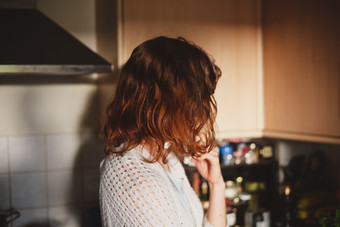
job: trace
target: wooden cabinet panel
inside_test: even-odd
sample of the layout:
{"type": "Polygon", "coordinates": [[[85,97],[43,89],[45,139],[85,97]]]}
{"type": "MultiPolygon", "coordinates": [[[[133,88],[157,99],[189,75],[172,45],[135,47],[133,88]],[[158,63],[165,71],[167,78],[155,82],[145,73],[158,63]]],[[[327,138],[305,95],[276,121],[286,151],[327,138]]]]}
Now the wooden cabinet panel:
{"type": "Polygon", "coordinates": [[[340,1],[327,1],[305,0],[301,1],[285,0],[274,1],[266,0],[263,4],[263,18],[264,76],[265,130],[282,133],[292,133],[298,136],[313,136],[340,139],[340,30],[340,18],[339,13],[340,1]]]}
{"type": "Polygon", "coordinates": [[[258,12],[259,2],[252,0],[216,0],[212,1],[200,0],[142,0],[124,1],[123,32],[123,53],[121,57],[124,63],[135,46],[146,40],[159,35],[164,35],[173,37],[182,36],[200,46],[213,56],[220,67],[223,74],[216,91],[216,98],[218,105],[218,114],[217,123],[220,133],[223,134],[254,131],[258,129],[258,114],[259,110],[257,94],[258,90],[258,55],[259,29],[258,12]]]}
{"type": "MultiPolygon", "coordinates": [[[[268,137],[319,142],[340,143],[340,13],[340,1],[336,0],[323,1],[317,0],[216,0],[212,1],[200,0],[117,0],[117,26],[111,26],[110,21],[116,21],[107,10],[106,17],[101,13],[99,17],[105,26],[116,29],[118,34],[117,40],[113,34],[102,35],[100,49],[105,55],[108,45],[104,44],[114,39],[114,44],[109,49],[116,47],[117,58],[114,57],[118,70],[127,59],[135,46],[146,40],[161,35],[174,37],[181,36],[199,45],[214,57],[223,74],[218,84],[215,96],[218,104],[217,130],[219,137],[268,137]]],[[[111,85],[107,86],[108,82],[102,79],[100,90],[105,92],[113,89],[111,85]]],[[[117,80],[113,79],[111,84],[115,84],[117,80]]],[[[103,5],[102,9],[110,8],[103,5]]]]}

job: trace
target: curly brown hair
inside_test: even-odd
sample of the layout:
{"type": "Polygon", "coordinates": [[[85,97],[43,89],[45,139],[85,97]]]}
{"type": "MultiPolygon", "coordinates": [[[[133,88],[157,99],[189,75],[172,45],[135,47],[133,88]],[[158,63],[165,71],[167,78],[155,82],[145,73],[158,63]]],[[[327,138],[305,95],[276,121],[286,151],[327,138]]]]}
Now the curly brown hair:
{"type": "Polygon", "coordinates": [[[215,144],[214,124],[217,111],[216,102],[213,95],[221,72],[209,55],[199,47],[183,38],[172,38],[161,36],[144,42],[134,49],[130,57],[122,69],[114,98],[107,108],[108,119],[104,129],[106,143],[105,150],[106,154],[119,153],[123,155],[126,151],[135,147],[143,142],[147,142],[156,145],[157,149],[153,162],[162,158],[166,164],[166,156],[173,151],[181,161],[186,155],[197,156],[212,150],[215,144]],[[205,137],[205,142],[197,142],[197,135],[205,137]],[[164,142],[169,142],[171,147],[164,149],[164,142]]]}

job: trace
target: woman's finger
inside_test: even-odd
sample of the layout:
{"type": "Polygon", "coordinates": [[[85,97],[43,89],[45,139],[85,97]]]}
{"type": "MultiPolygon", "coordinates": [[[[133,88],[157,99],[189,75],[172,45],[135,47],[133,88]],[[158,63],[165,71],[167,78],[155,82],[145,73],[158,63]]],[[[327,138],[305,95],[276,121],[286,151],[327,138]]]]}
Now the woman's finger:
{"type": "Polygon", "coordinates": [[[218,153],[216,149],[216,148],[212,150],[209,154],[213,155],[214,156],[218,157],[219,154],[218,153]]]}
{"type": "Polygon", "coordinates": [[[219,164],[219,159],[217,154],[212,154],[209,153],[205,154],[199,157],[195,157],[191,159],[195,162],[193,163],[203,162],[204,162],[204,161],[209,163],[213,165],[215,165],[219,164]]]}
{"type": "Polygon", "coordinates": [[[202,155],[199,157],[194,156],[192,159],[193,160],[197,162],[200,162],[206,159],[206,155],[202,155]]]}

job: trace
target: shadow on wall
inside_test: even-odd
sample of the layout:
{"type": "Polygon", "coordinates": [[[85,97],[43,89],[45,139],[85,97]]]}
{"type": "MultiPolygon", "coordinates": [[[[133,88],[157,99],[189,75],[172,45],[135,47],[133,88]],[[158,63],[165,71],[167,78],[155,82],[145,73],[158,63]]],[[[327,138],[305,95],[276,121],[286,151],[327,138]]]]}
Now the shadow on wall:
{"type": "MultiPolygon", "coordinates": [[[[98,137],[99,133],[99,128],[97,125],[97,133],[89,134],[82,134],[81,145],[77,153],[74,164],[73,173],[73,178],[70,193],[71,200],[77,197],[80,198],[79,205],[69,210],[73,215],[78,217],[80,222],[80,226],[89,227],[97,227],[101,226],[99,203],[99,166],[101,161],[104,157],[104,143],[98,137]]],[[[99,124],[99,119],[98,94],[96,90],[89,98],[88,105],[84,112],[80,127],[82,129],[87,128],[93,131],[93,114],[88,114],[96,110],[95,116],[99,124]]]]}
{"type": "Polygon", "coordinates": [[[31,223],[24,226],[25,227],[50,227],[50,225],[49,224],[35,223],[31,223]]]}
{"type": "Polygon", "coordinates": [[[97,96],[97,90],[96,81],[90,76],[79,77],[59,78],[42,78],[39,83],[31,84],[26,85],[25,94],[23,94],[22,109],[23,119],[27,119],[23,122],[24,130],[28,128],[30,133],[39,133],[44,132],[62,134],[66,132],[79,132],[81,133],[98,131],[98,100],[94,100],[97,96]]]}
{"type": "MultiPolygon", "coordinates": [[[[72,110],[80,112],[65,121],[78,125],[77,133],[55,133],[44,135],[47,144],[45,172],[47,177],[46,188],[47,197],[46,208],[41,208],[47,215],[47,219],[35,219],[19,226],[29,227],[70,226],[74,227],[81,226],[88,227],[101,226],[100,220],[99,199],[99,166],[100,162],[104,156],[104,143],[98,138],[99,130],[99,121],[98,90],[95,80],[76,83],[77,78],[67,78],[56,79],[50,78],[36,83],[31,81],[29,84],[22,84],[26,89],[26,94],[22,99],[22,104],[20,114],[25,119],[26,127],[32,130],[33,135],[35,131],[47,130],[50,133],[49,129],[50,125],[45,127],[42,122],[55,121],[52,125],[60,123],[63,126],[63,116],[72,115],[72,110]],[[49,147],[49,138],[55,138],[58,137],[60,144],[56,143],[53,155],[55,160],[51,159],[50,156],[52,151],[49,147]],[[36,115],[44,115],[40,122],[36,115]],[[80,119],[75,119],[75,116],[81,116],[80,119]],[[76,103],[79,99],[83,104],[76,103]],[[60,94],[64,91],[68,94],[60,94]],[[54,92],[51,96],[49,91],[54,92]],[[50,107],[55,109],[51,112],[50,107]],[[53,184],[58,187],[52,188],[53,184]],[[70,79],[70,84],[66,81],[70,79]],[[42,107],[39,105],[49,105],[42,107]],[[54,107],[58,105],[58,109],[54,107]]],[[[67,126],[64,132],[68,132],[67,126]]]]}

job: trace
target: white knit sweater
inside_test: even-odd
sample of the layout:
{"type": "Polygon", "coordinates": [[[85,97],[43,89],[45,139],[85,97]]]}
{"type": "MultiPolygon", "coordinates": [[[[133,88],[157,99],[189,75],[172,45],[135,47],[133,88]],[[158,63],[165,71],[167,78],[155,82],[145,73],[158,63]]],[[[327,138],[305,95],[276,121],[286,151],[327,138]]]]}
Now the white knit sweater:
{"type": "Polygon", "coordinates": [[[124,154],[124,156],[115,155],[111,155],[105,158],[101,165],[100,192],[100,196],[102,223],[104,227],[119,226],[182,226],[186,227],[195,226],[211,226],[204,215],[200,201],[190,185],[180,162],[173,156],[168,159],[171,174],[183,179],[182,189],[186,197],[190,204],[192,216],[196,219],[194,224],[187,210],[179,198],[177,189],[162,167],[158,162],[154,163],[148,163],[143,161],[143,157],[150,158],[150,154],[140,146],[124,154]]]}

